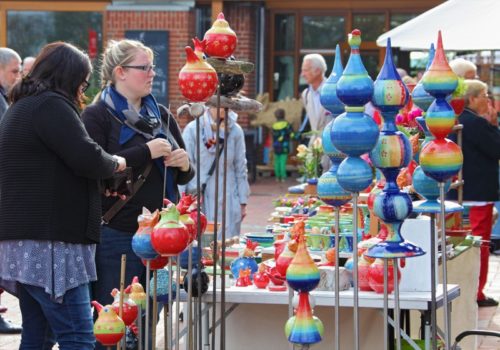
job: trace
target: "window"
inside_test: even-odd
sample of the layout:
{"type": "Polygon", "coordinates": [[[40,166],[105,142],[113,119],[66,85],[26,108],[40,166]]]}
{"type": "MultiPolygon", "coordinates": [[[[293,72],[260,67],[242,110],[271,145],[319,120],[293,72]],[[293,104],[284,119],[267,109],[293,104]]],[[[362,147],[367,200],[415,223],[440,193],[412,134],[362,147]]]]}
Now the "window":
{"type": "Polygon", "coordinates": [[[345,40],[345,18],[342,16],[302,16],[302,49],[330,49],[335,48],[335,45],[340,42],[345,40]]]}
{"type": "Polygon", "coordinates": [[[274,47],[276,51],[290,51],[295,49],[295,16],[292,14],[280,14],[275,16],[275,43],[274,47]]]}
{"type": "Polygon", "coordinates": [[[413,13],[400,13],[398,14],[391,14],[390,19],[390,29],[394,28],[408,21],[417,16],[417,14],[413,13]]]}
{"type": "Polygon", "coordinates": [[[293,56],[276,56],[274,60],[273,85],[273,94],[275,100],[282,100],[288,98],[286,97],[293,98],[295,95],[294,81],[295,73],[295,61],[293,56]]]}
{"type": "Polygon", "coordinates": [[[353,29],[357,29],[361,30],[362,35],[362,39],[364,42],[369,41],[375,41],[380,35],[384,33],[385,29],[385,14],[353,14],[353,29]]]}

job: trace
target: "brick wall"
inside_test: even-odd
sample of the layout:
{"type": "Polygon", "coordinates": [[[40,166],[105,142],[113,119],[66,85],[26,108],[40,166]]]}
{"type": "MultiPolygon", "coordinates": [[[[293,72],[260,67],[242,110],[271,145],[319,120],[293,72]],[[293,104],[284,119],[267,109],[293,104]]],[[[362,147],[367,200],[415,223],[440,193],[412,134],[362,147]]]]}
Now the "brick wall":
{"type": "MultiPolygon", "coordinates": [[[[107,11],[106,16],[106,41],[111,39],[118,40],[124,38],[126,30],[169,30],[169,79],[168,98],[173,113],[184,101],[177,84],[178,73],[185,63],[185,56],[184,47],[192,44],[191,40],[195,34],[195,11],[163,11],[107,11]]],[[[236,33],[238,37],[238,44],[235,54],[235,58],[255,63],[256,59],[255,52],[256,43],[255,30],[256,23],[255,13],[252,7],[243,7],[236,4],[229,4],[224,7],[224,14],[231,27],[236,33]]],[[[247,97],[255,97],[255,72],[245,76],[246,81],[243,89],[247,97]]],[[[244,128],[250,127],[247,113],[240,113],[239,122],[244,128]]],[[[182,129],[188,121],[180,118],[179,123],[182,129]]]]}
{"type": "Polygon", "coordinates": [[[183,103],[183,98],[178,87],[177,82],[178,73],[185,63],[185,53],[184,48],[187,44],[192,46],[191,39],[194,35],[194,11],[173,11],[169,12],[151,11],[108,11],[106,14],[106,30],[107,40],[113,39],[117,40],[125,38],[125,30],[165,30],[169,31],[169,58],[168,56],[169,69],[168,73],[169,95],[168,100],[170,104],[173,112],[183,103]]]}

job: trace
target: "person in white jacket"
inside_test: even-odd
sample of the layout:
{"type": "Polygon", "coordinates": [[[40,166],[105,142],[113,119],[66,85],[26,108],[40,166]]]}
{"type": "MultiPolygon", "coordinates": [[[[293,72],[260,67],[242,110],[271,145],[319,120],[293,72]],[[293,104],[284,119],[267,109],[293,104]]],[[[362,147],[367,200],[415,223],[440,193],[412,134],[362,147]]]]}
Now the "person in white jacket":
{"type": "MultiPolygon", "coordinates": [[[[220,112],[223,120],[220,127],[221,149],[223,142],[223,138],[227,136],[227,177],[226,228],[226,238],[239,235],[241,230],[241,223],[246,214],[246,206],[250,192],[247,174],[247,166],[244,134],[242,129],[237,123],[237,114],[229,110],[227,118],[222,108],[220,112]],[[227,120],[229,133],[224,136],[224,124],[227,120]]],[[[217,157],[216,148],[216,108],[205,109],[204,115],[200,117],[200,167],[199,171],[201,178],[201,185],[205,184],[202,208],[209,221],[213,221],[215,217],[215,181],[216,177],[215,166],[212,175],[208,174],[217,157]]],[[[191,121],[184,130],[183,137],[192,164],[196,164],[196,121],[191,121]]],[[[222,206],[224,159],[225,148],[220,155],[219,161],[218,206],[218,223],[222,224],[222,206]]],[[[196,193],[196,177],[186,185],[184,190],[188,193],[196,193]]],[[[219,229],[219,238],[221,233],[219,229]]]]}

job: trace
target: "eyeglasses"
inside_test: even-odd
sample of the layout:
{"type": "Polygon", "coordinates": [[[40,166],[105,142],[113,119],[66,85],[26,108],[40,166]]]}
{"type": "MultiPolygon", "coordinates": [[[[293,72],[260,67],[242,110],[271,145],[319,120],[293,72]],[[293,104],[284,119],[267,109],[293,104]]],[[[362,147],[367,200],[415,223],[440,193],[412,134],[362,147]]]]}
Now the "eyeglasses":
{"type": "Polygon", "coordinates": [[[126,68],[130,68],[134,69],[141,70],[148,73],[153,70],[155,69],[155,65],[124,65],[121,67],[126,68]]]}
{"type": "Polygon", "coordinates": [[[82,83],[81,88],[82,93],[85,93],[89,87],[90,85],[90,83],[86,80],[82,83]]]}

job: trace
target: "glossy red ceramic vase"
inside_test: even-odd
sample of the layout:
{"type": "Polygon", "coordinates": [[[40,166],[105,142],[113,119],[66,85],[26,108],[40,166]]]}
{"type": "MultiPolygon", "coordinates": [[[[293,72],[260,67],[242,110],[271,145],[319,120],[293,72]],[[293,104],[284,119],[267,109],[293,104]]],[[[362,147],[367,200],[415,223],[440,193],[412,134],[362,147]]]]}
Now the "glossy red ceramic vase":
{"type": "Polygon", "coordinates": [[[234,31],[229,26],[228,22],[226,21],[223,13],[219,13],[217,19],[209,30],[205,33],[204,38],[205,44],[204,51],[208,56],[213,57],[226,59],[232,55],[237,45],[237,37],[234,31]]]}
{"type": "MultiPolygon", "coordinates": [[[[129,287],[124,291],[122,309],[122,319],[126,326],[130,326],[136,319],[138,315],[138,307],[136,303],[131,299],[129,294],[131,288],[129,287]]],[[[120,294],[118,290],[114,289],[112,293],[114,300],[112,306],[117,315],[119,315],[119,306],[120,294]]]]}
{"type": "Polygon", "coordinates": [[[361,255],[358,260],[358,284],[359,290],[364,291],[371,291],[372,289],[369,283],[369,275],[371,263],[367,260],[364,258],[364,254],[361,254],[361,255]]]}
{"type": "Polygon", "coordinates": [[[213,95],[217,87],[218,81],[217,74],[215,69],[195,54],[191,47],[187,46],[186,47],[187,62],[186,63],[179,73],[178,82],[182,95],[188,100],[192,102],[205,102],[213,95]]]}
{"type": "Polygon", "coordinates": [[[265,289],[269,283],[270,282],[270,278],[269,277],[266,273],[256,272],[253,277],[254,283],[257,288],[261,289],[265,289]]]}
{"type": "Polygon", "coordinates": [[[175,256],[181,253],[188,246],[190,237],[187,228],[179,221],[179,213],[175,205],[169,204],[166,209],[165,207],[160,214],[161,216],[160,222],[156,225],[152,232],[151,241],[153,247],[161,256],[175,256]]]}

